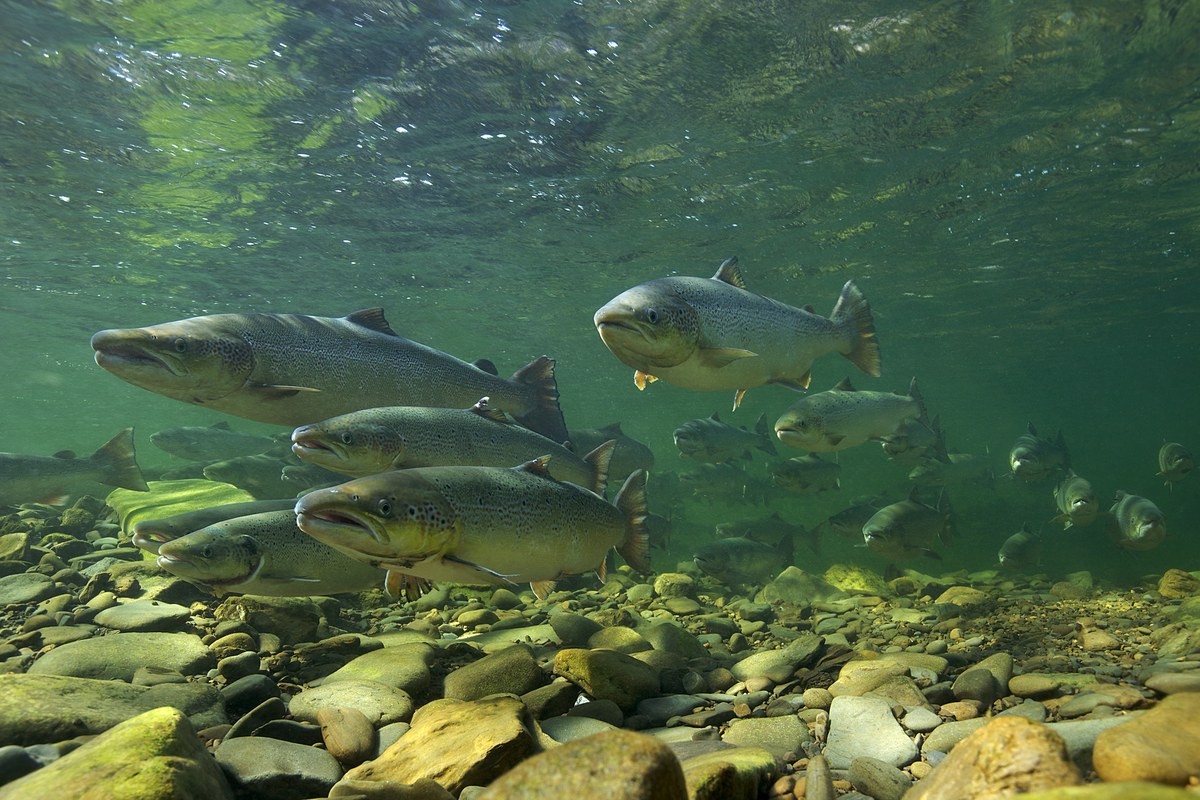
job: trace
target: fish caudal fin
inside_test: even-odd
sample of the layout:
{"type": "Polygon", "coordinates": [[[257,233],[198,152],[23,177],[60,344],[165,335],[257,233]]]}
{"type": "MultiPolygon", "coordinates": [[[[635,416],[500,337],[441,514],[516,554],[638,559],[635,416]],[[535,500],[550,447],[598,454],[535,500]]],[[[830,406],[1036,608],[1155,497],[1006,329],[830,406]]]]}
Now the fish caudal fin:
{"type": "Polygon", "coordinates": [[[777,455],[777,451],[773,443],[772,426],[764,412],[759,418],[756,423],[754,432],[761,438],[756,444],[756,448],[773,455],[777,455]]]}
{"type": "Polygon", "coordinates": [[[843,355],[865,373],[876,377],[880,375],[880,355],[873,318],[866,297],[851,279],[843,287],[842,291],[830,317],[832,322],[845,332],[850,342],[850,349],[843,355]]]}
{"type": "Polygon", "coordinates": [[[135,457],[133,427],[123,430],[111,439],[91,456],[91,461],[104,468],[104,474],[100,480],[106,484],[137,491],[149,491],[135,457]]]}
{"type": "Polygon", "coordinates": [[[566,443],[569,438],[566,425],[559,404],[559,394],[556,382],[554,360],[546,356],[541,356],[513,374],[511,381],[519,385],[532,388],[534,403],[532,408],[523,415],[514,415],[522,425],[560,444],[566,443]]]}
{"type": "Polygon", "coordinates": [[[611,459],[617,444],[616,439],[609,439],[598,446],[585,456],[584,461],[592,468],[592,483],[591,490],[602,497],[606,495],[611,459]]]}
{"type": "Polygon", "coordinates": [[[626,525],[626,535],[624,541],[616,548],[620,554],[631,567],[640,572],[645,573],[650,572],[649,532],[645,524],[647,516],[646,497],[646,471],[639,469],[630,474],[618,493],[614,503],[624,516],[626,525]]]}

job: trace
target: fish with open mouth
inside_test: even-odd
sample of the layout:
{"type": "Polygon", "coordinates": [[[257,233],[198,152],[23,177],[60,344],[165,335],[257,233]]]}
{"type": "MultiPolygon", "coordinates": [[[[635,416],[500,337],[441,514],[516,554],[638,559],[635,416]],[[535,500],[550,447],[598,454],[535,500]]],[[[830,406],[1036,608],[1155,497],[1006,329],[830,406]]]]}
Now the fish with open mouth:
{"type": "Polygon", "coordinates": [[[477,466],[418,467],[368,476],[304,495],[295,506],[299,528],[307,534],[371,566],[398,571],[428,580],[473,584],[510,585],[529,582],[536,596],[542,600],[560,577],[594,570],[604,580],[608,552],[614,547],[636,571],[649,571],[649,536],[646,526],[646,473],[637,470],[627,478],[612,504],[590,490],[552,477],[548,468],[549,457],[543,456],[512,468],[477,466]]]}

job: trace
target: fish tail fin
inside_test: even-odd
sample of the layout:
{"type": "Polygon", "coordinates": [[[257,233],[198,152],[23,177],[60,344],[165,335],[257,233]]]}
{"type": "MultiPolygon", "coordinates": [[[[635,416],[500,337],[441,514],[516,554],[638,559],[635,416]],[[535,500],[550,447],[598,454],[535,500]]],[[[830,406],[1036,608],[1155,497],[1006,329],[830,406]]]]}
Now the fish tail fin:
{"type": "Polygon", "coordinates": [[[611,460],[617,444],[616,439],[610,439],[599,445],[585,456],[584,461],[592,468],[592,490],[603,498],[606,494],[611,460]]]}
{"type": "Polygon", "coordinates": [[[842,291],[830,317],[831,321],[847,334],[850,341],[850,350],[843,355],[866,374],[877,377],[880,375],[880,354],[873,317],[867,300],[853,280],[849,280],[843,287],[842,291]]]}
{"type": "Polygon", "coordinates": [[[919,411],[918,420],[922,422],[928,422],[928,416],[923,396],[918,387],[915,375],[910,381],[909,394],[910,398],[916,403],[919,411]]]}
{"type": "Polygon", "coordinates": [[[773,443],[772,428],[764,411],[761,415],[756,423],[754,432],[761,437],[761,441],[756,444],[756,448],[773,455],[777,455],[777,451],[773,443]]]}
{"type": "Polygon", "coordinates": [[[560,444],[566,443],[569,437],[560,406],[555,374],[555,361],[544,354],[513,374],[511,381],[524,389],[533,391],[533,406],[523,415],[514,415],[518,421],[526,427],[560,444]]]}
{"type": "Polygon", "coordinates": [[[626,535],[624,541],[617,548],[620,554],[630,566],[642,573],[650,573],[649,532],[645,524],[647,516],[646,497],[646,471],[639,469],[629,475],[615,498],[615,505],[624,515],[626,526],[626,535]]]}
{"type": "Polygon", "coordinates": [[[91,461],[103,468],[105,473],[100,480],[105,484],[138,491],[148,491],[149,488],[144,479],[139,466],[136,462],[133,433],[133,427],[124,429],[96,451],[91,457],[91,461]]]}

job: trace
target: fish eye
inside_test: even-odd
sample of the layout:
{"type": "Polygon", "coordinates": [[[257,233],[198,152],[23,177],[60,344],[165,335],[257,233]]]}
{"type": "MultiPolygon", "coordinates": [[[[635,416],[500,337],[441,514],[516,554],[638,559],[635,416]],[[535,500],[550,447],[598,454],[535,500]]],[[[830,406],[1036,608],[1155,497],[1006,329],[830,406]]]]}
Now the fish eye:
{"type": "Polygon", "coordinates": [[[350,445],[353,441],[353,437],[350,432],[346,431],[341,434],[340,439],[342,443],[346,445],[350,445]]]}
{"type": "Polygon", "coordinates": [[[391,516],[392,508],[390,501],[385,498],[379,501],[377,507],[380,514],[386,517],[391,516]]]}
{"type": "Polygon", "coordinates": [[[188,349],[188,341],[183,337],[176,337],[173,341],[173,348],[178,353],[185,353],[188,349]]]}
{"type": "Polygon", "coordinates": [[[648,307],[645,312],[645,317],[647,322],[653,325],[657,324],[659,321],[659,313],[654,307],[648,307]]]}
{"type": "Polygon", "coordinates": [[[206,559],[212,558],[212,546],[204,546],[201,551],[201,556],[206,559]]]}

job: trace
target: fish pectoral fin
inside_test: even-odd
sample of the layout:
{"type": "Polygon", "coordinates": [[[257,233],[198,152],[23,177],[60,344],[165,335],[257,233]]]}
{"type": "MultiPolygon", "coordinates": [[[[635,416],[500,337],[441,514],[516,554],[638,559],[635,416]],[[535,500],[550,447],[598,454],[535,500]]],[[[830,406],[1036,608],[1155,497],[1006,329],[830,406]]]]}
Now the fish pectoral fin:
{"type": "Polygon", "coordinates": [[[309,387],[288,385],[270,384],[251,384],[248,388],[255,392],[263,395],[268,399],[279,399],[291,397],[303,392],[319,393],[320,389],[309,387]]]}
{"type": "Polygon", "coordinates": [[[811,371],[807,371],[797,379],[774,379],[770,382],[798,391],[805,391],[809,388],[811,381],[811,371]]]}
{"type": "Polygon", "coordinates": [[[515,585],[515,582],[511,579],[516,574],[503,574],[478,564],[453,556],[446,555],[442,558],[447,561],[461,564],[501,579],[507,583],[515,585]]]}
{"type": "Polygon", "coordinates": [[[644,390],[646,386],[650,383],[656,382],[658,379],[657,377],[644,372],[640,370],[635,370],[634,379],[635,386],[640,390],[644,390]]]}
{"type": "Polygon", "coordinates": [[[826,441],[831,445],[836,446],[842,442],[845,438],[845,435],[836,434],[834,435],[830,435],[826,437],[826,441]]]}
{"type": "Polygon", "coordinates": [[[745,358],[758,357],[757,353],[749,350],[738,348],[699,348],[698,354],[701,365],[711,368],[721,368],[737,360],[745,358]]]}
{"type": "Polygon", "coordinates": [[[747,392],[747,389],[738,389],[735,393],[733,404],[733,410],[736,411],[740,406],[747,392]]]}
{"type": "Polygon", "coordinates": [[[554,589],[556,582],[552,580],[531,581],[530,586],[536,598],[540,601],[544,601],[550,592],[554,589]]]}

